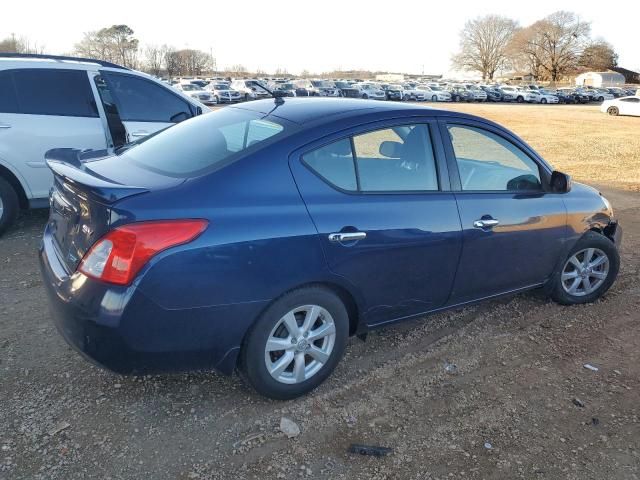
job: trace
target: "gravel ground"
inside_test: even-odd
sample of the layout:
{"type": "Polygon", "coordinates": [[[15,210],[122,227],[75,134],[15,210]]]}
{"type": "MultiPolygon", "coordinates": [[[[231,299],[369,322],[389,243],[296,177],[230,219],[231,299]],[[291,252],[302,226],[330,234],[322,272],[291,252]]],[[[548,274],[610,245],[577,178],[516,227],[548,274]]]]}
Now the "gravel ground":
{"type": "Polygon", "coordinates": [[[294,478],[441,479],[448,478],[605,479],[636,479],[640,477],[640,194],[604,188],[625,230],[621,276],[602,301],[588,306],[561,307],[533,293],[434,316],[372,333],[366,342],[353,339],[336,373],[312,395],[290,402],[269,401],[257,396],[238,380],[211,373],[135,378],[118,376],[91,366],[68,347],[51,324],[37,266],[36,250],[47,212],[29,212],[0,241],[0,479],[213,479],[294,478]],[[381,459],[346,452],[352,442],[392,447],[394,453],[381,459]],[[301,435],[289,439],[278,429],[283,415],[297,423],[301,435]],[[597,366],[598,372],[583,367],[588,363],[597,366]]]}

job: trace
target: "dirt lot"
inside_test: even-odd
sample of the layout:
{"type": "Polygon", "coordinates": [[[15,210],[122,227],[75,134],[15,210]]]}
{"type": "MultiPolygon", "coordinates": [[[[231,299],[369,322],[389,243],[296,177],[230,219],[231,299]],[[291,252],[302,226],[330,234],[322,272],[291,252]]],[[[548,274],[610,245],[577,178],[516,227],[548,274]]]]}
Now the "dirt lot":
{"type": "Polygon", "coordinates": [[[640,193],[640,119],[606,117],[593,107],[469,106],[449,107],[481,114],[512,127],[552,162],[577,178],[601,184],[625,230],[621,273],[612,290],[600,301],[590,306],[560,307],[534,294],[522,295],[374,332],[365,343],[353,338],[343,361],[329,381],[309,397],[290,402],[267,401],[250,392],[239,380],[211,373],[126,379],[93,367],[68,348],[51,324],[37,267],[36,251],[47,212],[29,212],[0,242],[0,479],[236,479],[271,478],[462,479],[638,479],[640,474],[640,193]],[[358,456],[345,452],[352,441],[393,447],[393,454],[384,458],[358,456]],[[297,421],[302,433],[289,440],[277,429],[282,415],[297,421]],[[582,367],[586,362],[599,367],[597,372],[582,367]]]}

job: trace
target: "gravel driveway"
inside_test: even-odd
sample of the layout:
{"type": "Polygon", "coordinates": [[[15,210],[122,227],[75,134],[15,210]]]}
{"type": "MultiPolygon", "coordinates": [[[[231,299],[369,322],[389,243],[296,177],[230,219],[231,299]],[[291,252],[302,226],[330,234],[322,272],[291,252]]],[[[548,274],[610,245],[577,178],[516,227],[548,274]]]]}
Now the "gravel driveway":
{"type": "Polygon", "coordinates": [[[372,333],[366,342],[352,339],[345,358],[333,376],[310,396],[290,402],[269,401],[255,395],[238,380],[211,373],[135,378],[118,376],[91,366],[68,348],[51,323],[37,265],[36,251],[47,212],[29,212],[0,241],[0,479],[238,479],[291,478],[442,479],[447,478],[606,479],[638,479],[640,468],[640,194],[605,189],[625,230],[620,278],[603,300],[588,306],[561,307],[533,293],[434,316],[372,333]],[[381,459],[346,452],[352,442],[392,447],[394,453],[381,459]],[[296,422],[302,433],[289,439],[278,429],[283,416],[296,422]],[[583,367],[586,363],[598,367],[598,372],[583,367]]]}

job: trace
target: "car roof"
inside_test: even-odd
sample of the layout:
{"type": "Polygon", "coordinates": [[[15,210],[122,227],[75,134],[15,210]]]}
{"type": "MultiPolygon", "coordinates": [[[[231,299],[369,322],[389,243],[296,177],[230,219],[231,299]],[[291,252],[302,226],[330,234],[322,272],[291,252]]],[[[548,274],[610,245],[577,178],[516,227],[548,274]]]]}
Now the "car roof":
{"type": "Polygon", "coordinates": [[[268,115],[273,115],[298,124],[305,124],[312,123],[316,124],[329,123],[339,117],[343,119],[351,117],[355,118],[367,114],[380,114],[387,118],[391,118],[395,116],[417,116],[421,115],[436,116],[442,115],[480,120],[491,123],[485,119],[462,113],[449,110],[441,110],[429,107],[395,102],[383,102],[371,100],[317,97],[309,98],[286,98],[280,105],[269,99],[249,102],[226,108],[235,108],[255,111],[268,115]]]}

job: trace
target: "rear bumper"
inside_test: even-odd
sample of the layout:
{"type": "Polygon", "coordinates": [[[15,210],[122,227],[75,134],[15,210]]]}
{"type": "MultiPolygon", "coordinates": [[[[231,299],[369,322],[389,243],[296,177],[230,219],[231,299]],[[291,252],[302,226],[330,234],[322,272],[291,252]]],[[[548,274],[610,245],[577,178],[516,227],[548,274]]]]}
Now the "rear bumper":
{"type": "Polygon", "coordinates": [[[68,274],[58,258],[49,233],[45,232],[39,255],[42,278],[50,301],[52,317],[58,330],[68,343],[85,358],[95,364],[118,373],[127,374],[141,374],[214,369],[230,375],[235,368],[241,342],[250,323],[247,319],[255,318],[264,306],[264,302],[253,302],[188,309],[165,309],[142,293],[136,286],[118,287],[94,280],[79,273],[68,274]]]}

